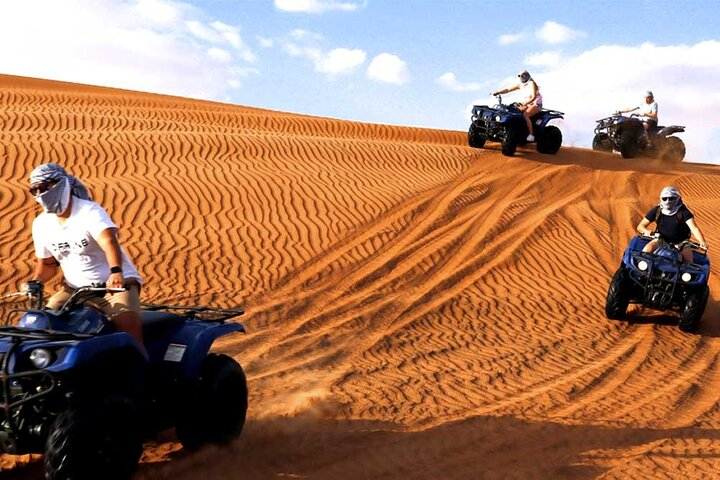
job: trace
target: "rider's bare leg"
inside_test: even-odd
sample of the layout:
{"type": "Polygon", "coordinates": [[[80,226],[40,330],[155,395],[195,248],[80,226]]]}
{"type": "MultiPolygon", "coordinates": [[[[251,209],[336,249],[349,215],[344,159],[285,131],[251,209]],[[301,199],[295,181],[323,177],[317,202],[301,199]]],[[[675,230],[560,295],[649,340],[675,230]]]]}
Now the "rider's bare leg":
{"type": "Polygon", "coordinates": [[[690,247],[686,247],[682,249],[682,254],[683,262],[688,264],[693,262],[693,252],[691,248],[690,247]]]}
{"type": "Polygon", "coordinates": [[[529,105],[523,113],[528,129],[529,135],[534,135],[534,131],[531,119],[531,117],[539,112],[540,108],[536,105],[529,105]]]}
{"type": "Polygon", "coordinates": [[[659,241],[658,239],[654,239],[652,240],[646,244],[642,251],[645,253],[653,253],[659,246],[659,241]]]}

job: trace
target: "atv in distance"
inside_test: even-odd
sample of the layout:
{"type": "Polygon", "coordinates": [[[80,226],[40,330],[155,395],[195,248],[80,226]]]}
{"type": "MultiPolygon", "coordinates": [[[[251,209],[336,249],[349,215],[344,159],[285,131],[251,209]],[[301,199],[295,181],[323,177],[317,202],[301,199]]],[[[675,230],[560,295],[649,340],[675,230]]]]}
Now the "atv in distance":
{"type": "Polygon", "coordinates": [[[43,453],[47,480],[86,480],[95,479],[128,480],[136,469],[142,452],[142,441],[163,430],[175,427],[177,437],[186,448],[196,448],[206,443],[227,443],[239,435],[245,422],[248,398],[246,378],[240,365],[230,356],[208,352],[216,338],[245,330],[241,324],[226,321],[242,314],[242,310],[145,304],[142,311],[144,350],[129,333],[116,331],[104,315],[84,303],[90,296],[122,291],[101,286],[79,288],[58,311],[43,308],[42,283],[28,282],[29,290],[9,296],[28,296],[35,308],[11,311],[22,314],[17,326],[0,326],[0,452],[15,454],[43,453]]]}
{"type": "Polygon", "coordinates": [[[693,242],[684,242],[678,245],[662,246],[653,253],[646,253],[641,250],[654,237],[637,235],[631,241],[625,252],[620,266],[613,276],[607,294],[605,312],[609,319],[619,320],[624,318],[629,304],[634,303],[656,310],[677,312],[680,316],[679,327],[682,331],[689,332],[696,331],[705,309],[709,294],[708,281],[710,265],[706,249],[693,242]],[[686,245],[693,249],[693,263],[683,263],[681,252],[686,245]]]}
{"type": "MultiPolygon", "coordinates": [[[[493,107],[482,105],[473,106],[468,134],[469,147],[482,148],[487,140],[501,143],[502,155],[511,156],[515,154],[517,147],[527,144],[528,129],[526,122],[516,103],[508,105],[503,105],[501,95],[496,95],[498,104],[493,107]]],[[[546,109],[542,110],[531,118],[533,125],[537,151],[546,154],[555,154],[560,149],[562,142],[562,134],[558,127],[548,124],[551,120],[564,118],[562,112],[546,109]]]]}
{"type": "Polygon", "coordinates": [[[649,127],[648,134],[649,141],[645,138],[643,123],[636,114],[625,116],[617,112],[612,115],[598,120],[592,145],[593,150],[609,152],[619,151],[623,158],[633,158],[642,153],[648,156],[658,158],[670,162],[681,162],[685,155],[685,145],[681,139],[672,134],[685,131],[685,127],[674,125],[663,127],[649,127]]]}

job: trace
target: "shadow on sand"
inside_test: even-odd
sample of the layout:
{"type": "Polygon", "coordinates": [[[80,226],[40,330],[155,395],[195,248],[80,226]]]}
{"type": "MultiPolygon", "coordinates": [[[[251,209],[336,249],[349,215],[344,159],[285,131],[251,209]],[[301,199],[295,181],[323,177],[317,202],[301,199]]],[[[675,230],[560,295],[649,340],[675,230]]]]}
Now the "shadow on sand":
{"type": "MultiPolygon", "coordinates": [[[[419,431],[406,431],[393,425],[360,421],[338,421],[296,417],[249,422],[240,440],[226,447],[208,447],[196,452],[179,451],[163,456],[154,455],[150,444],[148,458],[155,458],[154,463],[142,463],[134,480],[166,479],[181,480],[206,480],[300,478],[344,480],[365,479],[467,479],[471,478],[498,479],[518,478],[589,479],[597,477],[607,469],[601,465],[611,459],[621,461],[629,449],[633,450],[632,457],[648,450],[670,462],[675,455],[678,462],[689,462],[688,457],[707,457],[702,448],[657,450],[658,443],[699,443],[710,453],[719,449],[708,442],[720,441],[720,432],[709,429],[692,428],[672,429],[622,428],[532,422],[510,417],[475,417],[419,431]]],[[[41,461],[0,475],[2,479],[39,480],[43,478],[41,461]]]]}

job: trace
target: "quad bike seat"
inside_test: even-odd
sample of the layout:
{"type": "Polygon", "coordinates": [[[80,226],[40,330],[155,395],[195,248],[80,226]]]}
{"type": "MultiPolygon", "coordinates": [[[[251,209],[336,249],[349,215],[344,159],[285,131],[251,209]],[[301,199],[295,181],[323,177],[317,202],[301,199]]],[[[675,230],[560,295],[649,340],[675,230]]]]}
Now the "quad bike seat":
{"type": "Polygon", "coordinates": [[[173,313],[161,311],[153,311],[143,310],[141,313],[142,324],[143,328],[143,334],[145,338],[149,338],[156,337],[162,334],[171,326],[183,323],[185,321],[185,317],[181,315],[173,313]]]}

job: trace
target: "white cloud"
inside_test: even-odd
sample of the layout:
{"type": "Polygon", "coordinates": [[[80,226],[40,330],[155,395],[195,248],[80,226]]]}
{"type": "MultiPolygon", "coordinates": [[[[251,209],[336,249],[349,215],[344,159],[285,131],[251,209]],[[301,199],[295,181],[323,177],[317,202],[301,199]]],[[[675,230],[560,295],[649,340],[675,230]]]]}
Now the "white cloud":
{"type": "Polygon", "coordinates": [[[479,83],[475,82],[465,83],[461,83],[457,81],[456,75],[452,72],[447,72],[437,79],[438,83],[451,90],[460,92],[471,91],[477,91],[484,87],[479,83]]]}
{"type": "Polygon", "coordinates": [[[395,55],[387,53],[382,53],[373,58],[367,70],[368,77],[379,82],[396,84],[400,85],[408,82],[410,77],[406,62],[405,62],[395,55]]]}
{"type": "Polygon", "coordinates": [[[323,40],[323,35],[301,29],[295,29],[290,32],[290,36],[297,41],[312,41],[317,42],[323,40]]]}
{"type": "Polygon", "coordinates": [[[632,47],[612,45],[599,47],[572,58],[567,58],[554,68],[543,73],[533,73],[540,86],[546,107],[561,110],[567,114],[563,125],[564,143],[586,147],[591,145],[595,121],[621,108],[636,106],[642,101],[645,90],[652,90],[659,105],[660,125],[686,125],[687,131],[678,135],[687,145],[687,156],[688,161],[720,163],[720,136],[717,132],[720,121],[720,92],[716,87],[720,82],[720,41],[706,41],[694,45],[660,46],[648,43],[632,47]]]}
{"type": "Polygon", "coordinates": [[[273,47],[275,43],[273,39],[264,37],[259,35],[256,35],[255,37],[260,47],[265,48],[271,48],[273,47]]]}
{"type": "Polygon", "coordinates": [[[552,21],[546,21],[541,28],[536,31],[536,37],[542,41],[551,44],[556,44],[565,43],[575,39],[585,37],[587,33],[574,30],[568,27],[552,21]]]}
{"type": "Polygon", "coordinates": [[[350,11],[354,11],[363,8],[367,5],[367,1],[361,2],[345,2],[329,0],[274,0],[274,4],[276,9],[289,12],[316,13],[320,13],[331,10],[350,11]]]}
{"type": "Polygon", "coordinates": [[[508,34],[504,34],[498,37],[497,43],[501,45],[509,45],[520,41],[527,37],[527,34],[523,32],[523,33],[508,34]]]}
{"type": "Polygon", "coordinates": [[[349,74],[355,71],[365,62],[367,54],[362,50],[358,49],[336,48],[326,52],[322,47],[322,35],[297,28],[290,33],[291,40],[281,41],[283,50],[290,55],[305,58],[311,61],[316,72],[327,74],[330,77],[349,74]]]}
{"type": "Polygon", "coordinates": [[[561,60],[561,54],[558,52],[553,52],[549,51],[547,52],[543,52],[526,57],[525,62],[527,65],[534,66],[549,67],[553,67],[559,64],[561,60]]]}
{"type": "Polygon", "coordinates": [[[226,50],[220,48],[214,47],[208,48],[208,55],[212,58],[221,62],[231,62],[232,58],[231,54],[226,50]]]}
{"type": "Polygon", "coordinates": [[[363,64],[366,58],[366,54],[363,50],[355,49],[351,50],[343,48],[336,48],[325,55],[321,55],[315,62],[316,70],[322,73],[326,73],[332,75],[345,74],[350,73],[363,64]]]}
{"type": "Polygon", "coordinates": [[[244,45],[237,27],[217,22],[208,22],[201,11],[188,4],[169,0],[67,0],[60,2],[45,0],[25,0],[21,2],[4,2],[0,19],[0,69],[4,73],[131,89],[199,98],[225,99],[231,85],[239,85],[248,75],[257,74],[257,70],[246,68],[255,58],[251,50],[244,45]]]}

